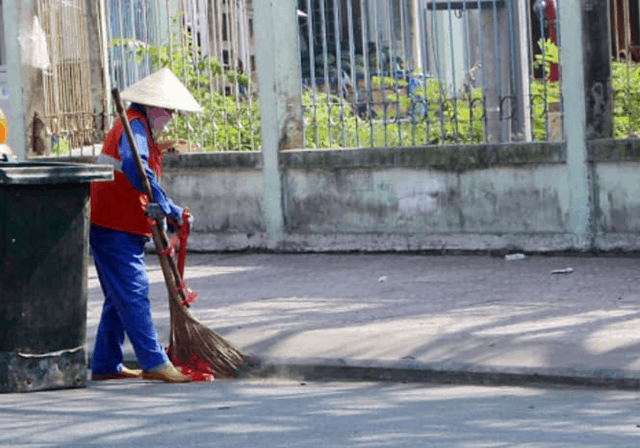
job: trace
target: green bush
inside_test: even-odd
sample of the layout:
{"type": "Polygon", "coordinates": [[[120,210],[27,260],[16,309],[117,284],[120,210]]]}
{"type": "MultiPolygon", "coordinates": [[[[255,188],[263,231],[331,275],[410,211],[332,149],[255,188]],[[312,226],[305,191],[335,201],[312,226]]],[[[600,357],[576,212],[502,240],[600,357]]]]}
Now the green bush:
{"type": "Polygon", "coordinates": [[[544,65],[544,72],[547,77],[546,82],[537,79],[533,79],[530,86],[532,123],[533,135],[533,140],[547,140],[547,123],[549,108],[549,104],[559,102],[561,97],[560,83],[557,81],[551,81],[548,79],[550,72],[552,63],[559,64],[559,52],[557,46],[550,40],[540,40],[538,44],[544,53],[535,55],[534,69],[544,65]]]}
{"type": "Polygon", "coordinates": [[[445,89],[435,80],[429,79],[409,95],[406,81],[401,80],[397,82],[390,78],[373,78],[371,83],[375,88],[383,89],[387,86],[392,87],[391,92],[385,95],[383,105],[379,106],[377,116],[371,119],[358,117],[351,103],[337,95],[317,94],[315,104],[312,92],[304,92],[303,99],[305,130],[305,147],[310,148],[326,148],[372,146],[373,147],[482,142],[484,129],[481,104],[482,90],[477,88],[470,94],[451,99],[447,97],[445,89]]]}
{"type": "MultiPolygon", "coordinates": [[[[611,66],[612,74],[614,138],[621,139],[636,135],[640,129],[640,65],[633,65],[613,60],[611,66]]],[[[534,140],[542,140],[546,139],[545,123],[548,104],[560,101],[561,97],[560,83],[547,80],[546,83],[535,79],[531,85],[534,140]],[[544,99],[546,93],[547,100],[546,105],[544,99]]],[[[536,61],[534,67],[538,67],[545,63],[545,73],[550,74],[550,63],[559,63],[559,52],[557,46],[548,39],[546,42],[539,42],[540,47],[544,46],[544,58],[541,54],[536,55],[536,61]]]]}
{"type": "Polygon", "coordinates": [[[204,151],[236,151],[257,150],[261,147],[260,136],[260,115],[257,101],[253,102],[240,97],[237,90],[231,95],[224,95],[219,91],[219,87],[225,79],[230,84],[232,89],[239,89],[241,85],[248,89],[251,83],[247,76],[232,70],[224,71],[222,66],[215,58],[204,56],[190,49],[188,33],[183,32],[180,39],[173,34],[171,46],[150,46],[131,39],[114,39],[111,43],[112,47],[123,45],[135,49],[136,61],[141,62],[144,56],[149,56],[154,67],[170,68],[179,79],[183,81],[194,97],[204,108],[203,114],[178,115],[163,133],[162,139],[178,139],[187,140],[204,151]]]}
{"type": "Polygon", "coordinates": [[[626,138],[636,135],[640,130],[640,64],[633,67],[622,62],[612,61],[612,87],[614,94],[613,105],[614,127],[614,138],[626,138]]]}

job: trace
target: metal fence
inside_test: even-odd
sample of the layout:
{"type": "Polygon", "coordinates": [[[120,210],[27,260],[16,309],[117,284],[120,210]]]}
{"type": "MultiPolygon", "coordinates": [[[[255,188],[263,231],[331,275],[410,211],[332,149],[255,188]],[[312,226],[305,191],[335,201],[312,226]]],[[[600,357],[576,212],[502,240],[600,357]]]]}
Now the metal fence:
{"type": "Polygon", "coordinates": [[[383,1],[299,0],[299,13],[306,147],[366,146],[404,146],[434,144],[496,142],[561,139],[561,97],[558,74],[558,12],[553,1],[479,0],[413,0],[383,1]]]}
{"type": "Polygon", "coordinates": [[[259,149],[259,112],[256,95],[257,80],[253,52],[252,5],[251,1],[221,0],[109,0],[108,49],[111,81],[114,86],[123,89],[160,67],[169,67],[188,87],[205,109],[203,115],[178,116],[162,136],[164,140],[174,142],[173,148],[178,151],[238,151],[259,149]]]}
{"type": "Polygon", "coordinates": [[[640,138],[640,64],[640,35],[639,31],[640,25],[640,0],[610,0],[613,58],[612,67],[613,112],[614,138],[640,138]]]}
{"type": "Polygon", "coordinates": [[[44,116],[34,116],[32,123],[32,152],[39,155],[46,154],[48,142],[51,150],[54,154],[68,153],[71,148],[81,148],[89,145],[91,152],[95,137],[95,130],[98,125],[98,121],[94,114],[91,98],[91,77],[89,67],[89,48],[87,44],[85,21],[85,2],[74,0],[62,2],[58,0],[40,0],[37,5],[42,29],[47,37],[50,66],[44,73],[43,79],[44,97],[44,116]],[[52,141],[46,142],[40,135],[45,134],[52,141]]]}
{"type": "MultiPolygon", "coordinates": [[[[303,108],[304,148],[416,146],[430,144],[461,144],[562,139],[562,107],[559,17],[563,12],[558,0],[297,0],[303,108]]],[[[177,151],[232,151],[261,149],[252,0],[105,0],[105,46],[108,57],[108,75],[112,85],[123,89],[160,67],[168,66],[181,78],[207,110],[203,115],[179,116],[162,138],[173,142],[177,151]]],[[[100,125],[83,99],[90,87],[86,53],[95,49],[86,48],[82,40],[83,1],[39,0],[39,11],[51,48],[52,69],[45,77],[46,97],[44,125],[54,153],[65,156],[90,140],[100,125]]],[[[640,122],[640,39],[638,27],[640,0],[610,0],[611,14],[615,137],[635,136],[640,122]]]]}

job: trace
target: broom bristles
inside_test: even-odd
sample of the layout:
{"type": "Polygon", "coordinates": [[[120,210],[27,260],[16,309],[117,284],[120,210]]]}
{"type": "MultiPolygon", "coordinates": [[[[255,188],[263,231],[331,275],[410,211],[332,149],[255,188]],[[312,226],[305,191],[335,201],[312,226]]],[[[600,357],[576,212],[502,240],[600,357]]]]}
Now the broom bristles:
{"type": "Polygon", "coordinates": [[[198,321],[187,308],[180,303],[179,298],[170,293],[170,318],[171,322],[170,343],[172,353],[182,362],[187,363],[194,354],[210,365],[215,376],[219,378],[235,378],[238,367],[245,362],[246,358],[242,352],[222,337],[198,321]]]}

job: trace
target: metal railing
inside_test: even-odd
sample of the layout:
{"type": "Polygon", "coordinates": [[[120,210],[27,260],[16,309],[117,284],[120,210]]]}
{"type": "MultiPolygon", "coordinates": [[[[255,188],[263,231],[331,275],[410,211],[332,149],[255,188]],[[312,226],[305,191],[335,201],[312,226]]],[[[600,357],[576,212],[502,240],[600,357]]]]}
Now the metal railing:
{"type": "Polygon", "coordinates": [[[91,100],[91,77],[89,65],[89,55],[90,49],[87,43],[85,21],[85,5],[83,1],[73,0],[62,2],[58,0],[39,0],[38,5],[38,12],[44,33],[48,38],[48,48],[51,65],[43,74],[43,88],[44,116],[34,116],[32,122],[32,152],[37,155],[44,155],[48,149],[55,155],[68,153],[73,148],[87,147],[92,153],[96,129],[99,125],[99,118],[95,116],[91,100]],[[51,139],[48,143],[45,138],[51,139]]]}
{"type": "Polygon", "coordinates": [[[175,151],[238,151],[259,149],[259,112],[255,87],[257,82],[253,52],[252,3],[244,1],[208,0],[110,0],[108,10],[109,24],[109,58],[112,84],[123,89],[160,67],[170,67],[205,108],[204,114],[177,117],[161,138],[172,142],[175,151]]]}
{"type": "Polygon", "coordinates": [[[640,43],[639,22],[640,0],[610,0],[610,5],[613,53],[612,70],[613,112],[614,138],[640,138],[640,64],[640,43]]]}
{"type": "Polygon", "coordinates": [[[558,13],[552,0],[531,2],[524,0],[417,0],[381,1],[298,0],[305,132],[305,146],[313,148],[374,146],[410,146],[432,144],[466,144],[523,140],[562,139],[561,97],[558,73],[558,13]]]}
{"type": "MultiPolygon", "coordinates": [[[[310,148],[411,146],[431,144],[463,144],[562,139],[562,100],[558,75],[558,11],[553,0],[297,0],[303,106],[304,146],[310,148]]],[[[253,22],[252,0],[107,0],[105,6],[106,35],[103,42],[108,56],[108,75],[112,85],[123,89],[160,67],[169,66],[205,106],[205,115],[179,116],[164,135],[178,151],[227,151],[260,150],[261,144],[253,22]]],[[[96,121],[89,110],[65,112],[54,94],[48,95],[45,124],[55,154],[64,155],[90,140],[81,134],[96,121]],[[62,119],[71,114],[74,122],[62,119]]],[[[70,79],[47,77],[47,91],[64,93],[65,98],[85,98],[90,76],[86,71],[72,74],[70,79]]],[[[52,43],[60,42],[75,20],[62,20],[46,30],[52,43]]],[[[66,46],[83,50],[81,37],[66,46]]],[[[62,64],[60,52],[52,54],[52,63],[62,64]]],[[[50,0],[39,0],[45,17],[50,0]]],[[[108,129],[103,122],[101,131],[108,129]]]]}

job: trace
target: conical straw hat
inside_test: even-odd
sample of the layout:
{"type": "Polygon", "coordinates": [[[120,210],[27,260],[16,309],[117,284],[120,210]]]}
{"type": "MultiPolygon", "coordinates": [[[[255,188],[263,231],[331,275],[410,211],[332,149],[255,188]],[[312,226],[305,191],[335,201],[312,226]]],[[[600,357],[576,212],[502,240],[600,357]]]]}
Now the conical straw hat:
{"type": "Polygon", "coordinates": [[[203,108],[196,100],[180,80],[175,76],[171,70],[167,68],[163,68],[140,80],[136,83],[123,91],[120,96],[124,100],[150,106],[179,110],[189,112],[202,112],[203,108]]]}

